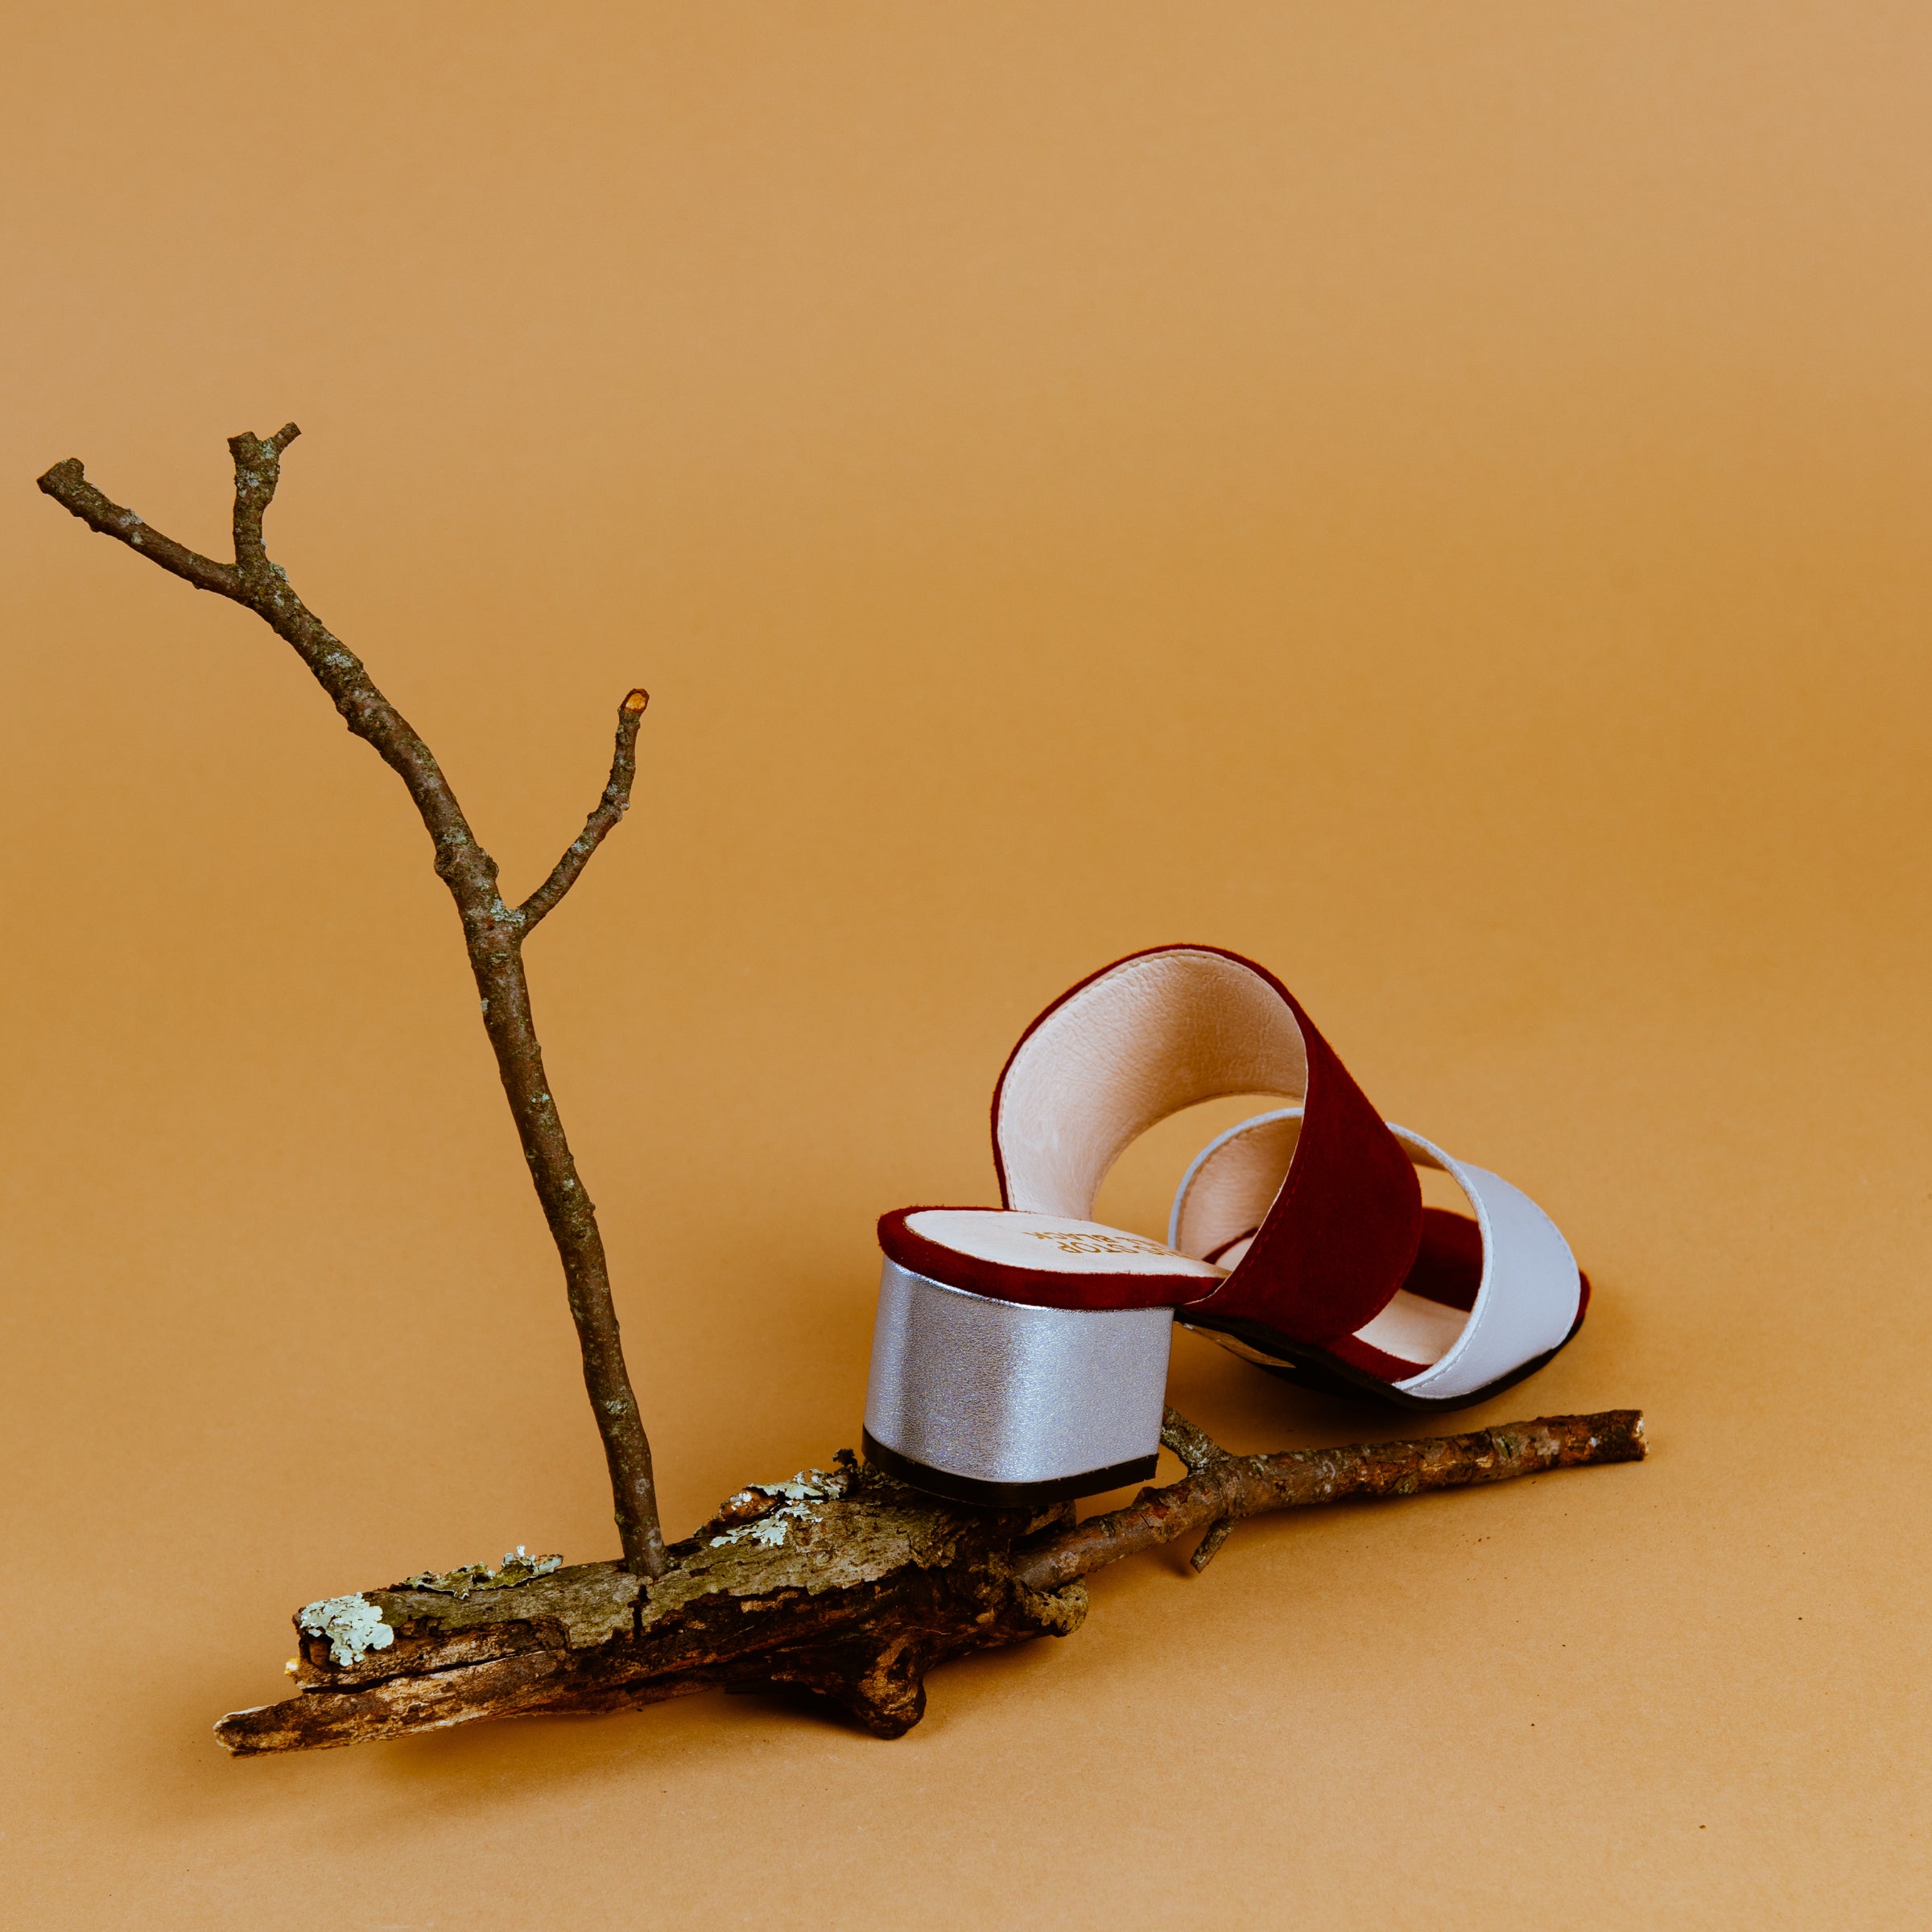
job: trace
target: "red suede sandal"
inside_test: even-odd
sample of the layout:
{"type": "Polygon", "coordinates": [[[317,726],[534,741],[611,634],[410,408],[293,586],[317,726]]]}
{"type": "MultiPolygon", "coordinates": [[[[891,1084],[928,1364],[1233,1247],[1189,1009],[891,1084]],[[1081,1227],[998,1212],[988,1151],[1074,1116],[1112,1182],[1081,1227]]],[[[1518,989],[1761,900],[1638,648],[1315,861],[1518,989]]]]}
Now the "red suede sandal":
{"type": "Polygon", "coordinates": [[[906,1480],[957,1501],[1009,1506],[1096,1492],[1153,1473],[1174,1317],[1290,1377],[1432,1410],[1472,1405],[1534,1371],[1567,1340],[1581,1319],[1587,1292],[1566,1243],[1545,1216],[1509,1184],[1383,1122],[1286,988],[1257,964],[1216,947],[1169,946],[1128,957],[1079,984],[1036,1019],[1013,1051],[995,1089],[993,1127],[1002,1208],[910,1208],[883,1216],[878,1228],[884,1257],[864,1438],[868,1458],[906,1480]],[[1166,1245],[1091,1220],[1100,1182],[1128,1144],[1162,1118],[1208,1098],[1276,1093],[1298,1104],[1247,1121],[1204,1149],[1183,1181],[1166,1245]],[[1471,1203],[1472,1217],[1423,1208],[1416,1163],[1449,1172],[1471,1203]]]}

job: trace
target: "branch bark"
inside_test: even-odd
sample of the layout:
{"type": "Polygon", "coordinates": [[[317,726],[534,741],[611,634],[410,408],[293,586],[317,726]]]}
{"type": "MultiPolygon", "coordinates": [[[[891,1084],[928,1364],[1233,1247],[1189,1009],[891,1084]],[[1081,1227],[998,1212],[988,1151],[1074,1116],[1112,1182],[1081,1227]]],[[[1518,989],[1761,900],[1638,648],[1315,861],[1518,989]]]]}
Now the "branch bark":
{"type": "Polygon", "coordinates": [[[628,808],[635,769],[635,740],[650,696],[642,688],[634,688],[620,705],[611,773],[599,803],[587,818],[584,830],[566,850],[547,879],[518,909],[525,935],[563,899],[608,832],[619,823],[628,808]]]}
{"type": "Polygon", "coordinates": [[[833,1468],[739,1491],[693,1537],[672,1546],[666,1574],[647,1584],[615,1565],[480,1567],[310,1605],[297,1614],[296,1695],[229,1715],[216,1725],[218,1741],[237,1755],[327,1748],[506,1716],[622,1710],[704,1690],[803,1690],[826,1700],[881,1738],[902,1736],[924,1714],[926,1674],[951,1657],[1078,1629],[1089,1608],[1084,1577],[1102,1566],[1183,1538],[1200,1526],[1273,1510],[1498,1482],[1553,1469],[1642,1459],[1642,1418],[1625,1410],[1517,1423],[1446,1439],[1252,1457],[1232,1456],[1170,1410],[1165,1436],[1190,1467],[1181,1482],[1145,1492],[1127,1508],[1075,1525],[1070,1505],[1031,1513],[966,1509],[919,1494],[842,1452],[833,1468]]]}
{"type": "Polygon", "coordinates": [[[353,733],[368,742],[401,778],[431,839],[434,869],[454,899],[481,1004],[481,1014],[535,1187],[561,1260],[588,1393],[605,1452],[626,1567],[641,1576],[658,1576],[666,1567],[650,1449],[625,1365],[601,1232],[556,1110],[534,1022],[520,948],[528,931],[561,900],[628,803],[645,694],[634,690],[619,707],[617,754],[602,801],[549,878],[521,907],[507,906],[497,890],[498,865],[474,834],[431,749],[375,684],[361,661],[304,604],[266,552],[262,523],[278,488],[282,455],[300,432],[292,422],[266,440],[246,432],[229,440],[235,475],[233,564],[212,560],[165,536],[88,482],[79,459],[59,462],[39,479],[39,488],[97,532],[113,537],[196,588],[223,596],[250,609],[297,652],[353,733]]]}
{"type": "Polygon", "coordinates": [[[1162,1439],[1188,1467],[1188,1476],[1173,1486],[1144,1491],[1130,1505],[1090,1519],[1016,1563],[1015,1574],[1032,1589],[1053,1591],[1106,1564],[1203,1529],[1208,1531],[1192,1566],[1202,1571],[1238,1520],[1273,1511],[1359,1499],[1377,1499],[1498,1482],[1551,1468],[1641,1459],[1644,1453],[1641,1415],[1633,1410],[1542,1419],[1445,1438],[1248,1456],[1228,1455],[1170,1408],[1165,1414],[1162,1439]]]}

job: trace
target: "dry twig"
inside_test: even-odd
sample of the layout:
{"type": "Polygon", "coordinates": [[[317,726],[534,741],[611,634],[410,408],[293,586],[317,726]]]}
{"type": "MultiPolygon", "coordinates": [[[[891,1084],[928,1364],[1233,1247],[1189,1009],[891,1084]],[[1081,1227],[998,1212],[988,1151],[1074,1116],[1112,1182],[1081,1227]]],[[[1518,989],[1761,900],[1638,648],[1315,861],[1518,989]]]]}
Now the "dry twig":
{"type": "Polygon", "coordinates": [[[400,777],[432,840],[435,869],[454,898],[481,1004],[482,1016],[535,1189],[561,1259],[588,1393],[605,1450],[625,1563],[641,1576],[658,1576],[666,1566],[649,1445],[624,1360],[601,1235],[558,1114],[535,1027],[521,950],[530,931],[564,897],[605,835],[626,810],[634,771],[634,742],[648,695],[634,689],[619,705],[611,774],[601,802],[544,883],[518,906],[506,905],[497,889],[497,864],[475,836],[444,772],[427,746],[370,678],[361,662],[303,603],[266,551],[262,522],[277,489],[282,454],[300,432],[292,422],[266,440],[246,432],[229,440],[235,477],[233,564],[208,559],[165,536],[88,482],[79,459],[59,462],[39,479],[39,488],[97,532],[113,537],[196,588],[224,596],[253,611],[299,654],[354,733],[366,741],[400,777]]]}

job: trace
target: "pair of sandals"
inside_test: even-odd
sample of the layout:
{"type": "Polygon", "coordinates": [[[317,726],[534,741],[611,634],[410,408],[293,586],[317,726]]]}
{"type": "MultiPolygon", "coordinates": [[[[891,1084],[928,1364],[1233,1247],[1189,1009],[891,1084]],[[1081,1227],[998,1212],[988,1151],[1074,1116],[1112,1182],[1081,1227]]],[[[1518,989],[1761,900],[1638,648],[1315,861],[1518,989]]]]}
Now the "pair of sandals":
{"type": "Polygon", "coordinates": [[[968,1504],[1013,1508],[1096,1493],[1153,1475],[1174,1320],[1294,1382],[1417,1409],[1447,1410],[1476,1404],[1534,1372],[1576,1333],[1590,1289],[1555,1225],[1510,1183],[1381,1118],[1284,985],[1254,962],[1216,947],[1173,945],[1129,956],[1074,986],[1033,1022],[1009,1057],[994,1092],[992,1126],[1001,1208],[913,1207],[881,1217],[882,1275],[868,1390],[864,1445],[869,1460],[919,1488],[968,1504]],[[1253,1093],[1291,1100],[1222,1133],[1197,1155],[1179,1187],[1166,1245],[1092,1220],[1100,1183],[1128,1144],[1162,1119],[1203,1100],[1253,1093]],[[1467,1214],[1424,1206],[1416,1168],[1443,1170],[1467,1197],[1467,1214]]]}

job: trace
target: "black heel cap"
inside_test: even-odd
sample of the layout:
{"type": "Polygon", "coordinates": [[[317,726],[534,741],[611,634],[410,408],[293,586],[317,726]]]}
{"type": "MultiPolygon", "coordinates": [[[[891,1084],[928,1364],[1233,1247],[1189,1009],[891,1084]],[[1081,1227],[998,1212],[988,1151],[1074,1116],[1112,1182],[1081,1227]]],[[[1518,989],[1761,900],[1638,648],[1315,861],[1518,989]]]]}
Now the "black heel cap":
{"type": "Polygon", "coordinates": [[[993,1482],[952,1473],[929,1466],[878,1443],[866,1430],[861,1435],[865,1461],[900,1481],[950,1501],[988,1508],[1014,1509],[1090,1496],[1150,1478],[1156,1471],[1159,1452],[1103,1468],[1035,1483],[993,1482]]]}

